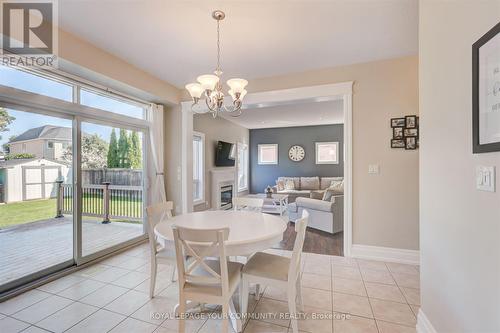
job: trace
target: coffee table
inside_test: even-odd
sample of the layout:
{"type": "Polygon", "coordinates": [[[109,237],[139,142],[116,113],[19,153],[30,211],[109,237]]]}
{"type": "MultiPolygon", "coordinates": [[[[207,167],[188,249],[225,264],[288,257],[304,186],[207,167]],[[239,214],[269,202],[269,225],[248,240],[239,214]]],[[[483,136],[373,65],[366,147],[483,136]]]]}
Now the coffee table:
{"type": "Polygon", "coordinates": [[[245,197],[252,198],[259,198],[264,200],[264,204],[263,207],[262,212],[267,213],[280,214],[282,217],[288,206],[288,195],[284,194],[272,194],[271,198],[268,198],[266,194],[262,193],[252,194],[245,195],[245,197]]]}

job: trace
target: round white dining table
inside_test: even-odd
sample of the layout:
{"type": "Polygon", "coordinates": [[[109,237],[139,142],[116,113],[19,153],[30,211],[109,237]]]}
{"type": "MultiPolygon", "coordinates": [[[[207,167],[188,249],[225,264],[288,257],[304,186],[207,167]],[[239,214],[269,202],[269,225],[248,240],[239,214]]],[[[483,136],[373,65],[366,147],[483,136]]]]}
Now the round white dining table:
{"type": "Polygon", "coordinates": [[[179,215],[159,223],[155,226],[155,233],[159,238],[170,241],[173,241],[172,225],[196,229],[204,229],[229,228],[229,236],[225,243],[226,251],[227,256],[242,256],[251,254],[268,249],[280,242],[283,237],[283,233],[286,229],[287,225],[285,221],[280,217],[258,212],[226,210],[222,211],[208,211],[196,212],[179,215]]]}
{"type": "MultiPolygon", "coordinates": [[[[173,241],[172,225],[196,229],[206,229],[229,228],[229,234],[225,246],[227,256],[245,256],[268,249],[280,242],[287,227],[286,223],[282,218],[264,213],[246,211],[242,211],[224,210],[226,211],[206,211],[183,214],[158,223],[155,227],[154,232],[161,239],[169,241],[173,241]]],[[[243,323],[237,315],[232,299],[230,302],[230,313],[235,314],[230,317],[232,325],[236,332],[241,332],[243,323]]],[[[186,308],[189,309],[199,306],[198,303],[188,301],[186,308]]],[[[178,304],[175,309],[176,314],[178,310],[178,304]]]]}

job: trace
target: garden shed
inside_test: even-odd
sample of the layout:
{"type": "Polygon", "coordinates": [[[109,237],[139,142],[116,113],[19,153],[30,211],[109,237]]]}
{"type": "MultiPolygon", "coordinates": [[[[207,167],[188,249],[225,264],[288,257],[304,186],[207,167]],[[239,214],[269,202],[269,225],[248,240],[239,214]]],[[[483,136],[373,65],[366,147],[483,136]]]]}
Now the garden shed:
{"type": "Polygon", "coordinates": [[[0,202],[8,203],[28,200],[45,199],[56,197],[56,180],[60,179],[66,182],[71,182],[71,166],[63,162],[45,159],[32,158],[34,159],[17,159],[0,161],[0,202]]]}

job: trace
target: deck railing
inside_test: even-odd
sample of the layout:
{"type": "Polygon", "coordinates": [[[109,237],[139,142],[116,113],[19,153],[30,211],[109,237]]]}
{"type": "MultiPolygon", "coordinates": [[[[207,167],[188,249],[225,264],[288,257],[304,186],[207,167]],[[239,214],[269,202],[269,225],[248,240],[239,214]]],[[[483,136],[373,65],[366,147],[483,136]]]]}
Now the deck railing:
{"type": "MultiPolygon", "coordinates": [[[[143,190],[141,186],[122,186],[114,185],[106,182],[101,185],[86,185],[82,186],[82,216],[103,217],[103,223],[110,223],[111,219],[117,219],[131,221],[141,221],[143,217],[143,190]]],[[[57,208],[56,217],[62,217],[66,214],[73,214],[73,186],[70,184],[63,184],[60,180],[57,183],[58,188],[57,195],[57,208]]]]}

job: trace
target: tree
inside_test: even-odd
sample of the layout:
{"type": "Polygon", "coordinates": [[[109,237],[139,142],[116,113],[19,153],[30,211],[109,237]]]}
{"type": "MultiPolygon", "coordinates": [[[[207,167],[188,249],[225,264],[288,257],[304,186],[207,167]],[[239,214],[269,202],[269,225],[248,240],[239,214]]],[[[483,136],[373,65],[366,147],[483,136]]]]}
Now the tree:
{"type": "Polygon", "coordinates": [[[130,159],[130,167],[133,169],[141,169],[142,167],[142,151],[138,133],[134,131],[133,131],[130,136],[130,141],[131,143],[129,151],[130,159]]]}
{"type": "MultiPolygon", "coordinates": [[[[9,130],[8,127],[15,119],[15,117],[9,115],[7,111],[3,108],[0,107],[0,132],[4,132],[9,130]]],[[[0,134],[0,139],[2,139],[2,137],[0,134]]]]}
{"type": "MultiPolygon", "coordinates": [[[[13,141],[17,136],[16,135],[12,135],[11,137],[10,135],[8,142],[7,142],[2,145],[2,149],[4,153],[9,154],[10,152],[10,148],[9,143],[13,141]]],[[[1,135],[0,138],[1,140],[1,135]]]]}
{"type": "MultiPolygon", "coordinates": [[[[82,168],[93,169],[101,169],[107,167],[107,161],[106,157],[108,154],[108,143],[104,140],[97,134],[89,135],[85,133],[82,137],[82,141],[81,148],[82,153],[81,162],[82,168]]],[[[71,163],[73,158],[72,151],[72,147],[68,146],[64,152],[62,156],[62,160],[71,163]]]]}
{"type": "Polygon", "coordinates": [[[109,147],[107,157],[107,167],[110,168],[118,168],[120,163],[118,143],[115,130],[114,127],[111,133],[109,147]]]}
{"type": "Polygon", "coordinates": [[[127,133],[125,129],[120,129],[120,133],[118,143],[119,168],[128,168],[130,167],[129,154],[129,141],[127,133]]]}
{"type": "Polygon", "coordinates": [[[106,158],[108,151],[108,146],[107,142],[102,139],[99,135],[95,134],[91,135],[82,135],[82,167],[86,168],[95,169],[99,169],[107,167],[107,162],[106,158]]]}

